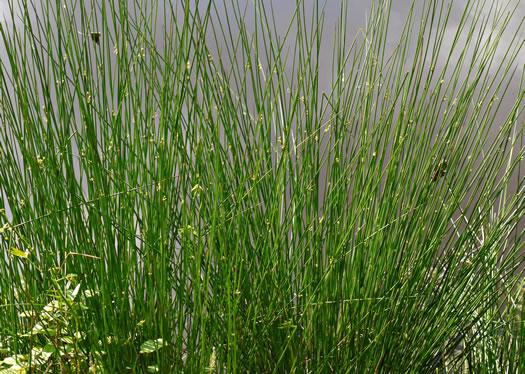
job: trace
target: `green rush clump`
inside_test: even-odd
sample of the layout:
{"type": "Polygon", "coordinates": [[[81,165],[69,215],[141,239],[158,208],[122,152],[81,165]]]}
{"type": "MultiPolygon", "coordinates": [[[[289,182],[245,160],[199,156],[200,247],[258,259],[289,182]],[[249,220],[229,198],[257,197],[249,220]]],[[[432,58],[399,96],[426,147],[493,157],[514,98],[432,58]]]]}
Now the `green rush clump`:
{"type": "Polygon", "coordinates": [[[202,1],[92,1],[10,0],[1,4],[0,42],[0,373],[248,373],[524,373],[523,273],[524,265],[524,127],[523,2],[415,0],[403,16],[404,26],[395,31],[400,15],[387,0],[373,1],[364,29],[353,28],[348,1],[340,2],[336,20],[328,23],[327,7],[334,2],[202,1]]]}

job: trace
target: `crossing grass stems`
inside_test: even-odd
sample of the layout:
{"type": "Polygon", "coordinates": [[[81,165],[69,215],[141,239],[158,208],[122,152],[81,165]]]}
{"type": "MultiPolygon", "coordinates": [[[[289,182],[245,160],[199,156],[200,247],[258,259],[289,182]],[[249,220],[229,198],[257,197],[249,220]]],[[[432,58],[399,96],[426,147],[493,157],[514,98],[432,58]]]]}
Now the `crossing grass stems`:
{"type": "Polygon", "coordinates": [[[127,1],[67,2],[9,0],[9,12],[0,27],[3,52],[0,74],[0,249],[0,372],[250,372],[271,373],[294,372],[415,372],[519,372],[524,366],[523,281],[524,246],[523,121],[523,30],[514,3],[491,5],[484,1],[447,2],[427,0],[408,9],[405,26],[398,35],[391,35],[392,2],[375,0],[364,29],[351,36],[348,3],[343,1],[335,29],[325,23],[323,2],[296,2],[287,24],[276,22],[276,8],[264,0],[252,3],[127,1]],[[332,58],[327,64],[323,32],[334,33],[332,58]],[[464,12],[452,29],[451,12],[464,12]],[[517,19],[518,31],[506,30],[517,19]]]}

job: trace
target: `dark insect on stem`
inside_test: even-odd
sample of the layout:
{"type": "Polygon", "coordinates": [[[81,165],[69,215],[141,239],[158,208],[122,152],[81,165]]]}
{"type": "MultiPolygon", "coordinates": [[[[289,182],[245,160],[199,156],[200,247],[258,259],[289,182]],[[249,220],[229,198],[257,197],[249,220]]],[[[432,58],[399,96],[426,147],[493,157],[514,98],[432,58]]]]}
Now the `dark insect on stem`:
{"type": "Polygon", "coordinates": [[[437,180],[440,176],[444,176],[446,172],[447,165],[447,161],[443,159],[442,159],[439,164],[437,168],[433,173],[432,182],[438,181],[437,180]]]}
{"type": "Polygon", "coordinates": [[[99,41],[101,33],[99,32],[91,32],[91,37],[94,42],[98,45],[99,43],[99,41]]]}

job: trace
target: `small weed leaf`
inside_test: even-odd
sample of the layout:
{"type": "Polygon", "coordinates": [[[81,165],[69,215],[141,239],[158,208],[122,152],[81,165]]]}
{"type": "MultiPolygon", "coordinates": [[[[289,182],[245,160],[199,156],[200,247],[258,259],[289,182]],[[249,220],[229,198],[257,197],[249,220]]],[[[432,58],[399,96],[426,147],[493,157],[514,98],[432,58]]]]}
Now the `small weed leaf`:
{"type": "Polygon", "coordinates": [[[164,346],[164,342],[162,338],[158,338],[160,339],[153,340],[149,340],[145,342],[141,345],[140,352],[141,353],[150,353],[154,352],[158,350],[164,346]]]}
{"type": "Polygon", "coordinates": [[[36,347],[32,349],[31,353],[32,359],[31,361],[39,365],[43,365],[48,362],[48,361],[51,357],[56,351],[55,347],[51,344],[46,344],[46,346],[42,348],[43,347],[36,347]]]}
{"type": "Polygon", "coordinates": [[[23,258],[27,258],[29,256],[24,252],[15,248],[11,248],[11,254],[15,256],[23,258]]]}
{"type": "Polygon", "coordinates": [[[24,362],[24,358],[23,355],[14,355],[4,359],[3,361],[0,361],[0,365],[7,365],[11,366],[7,369],[3,370],[0,371],[0,374],[5,373],[26,373],[26,368],[20,365],[24,362]]]}

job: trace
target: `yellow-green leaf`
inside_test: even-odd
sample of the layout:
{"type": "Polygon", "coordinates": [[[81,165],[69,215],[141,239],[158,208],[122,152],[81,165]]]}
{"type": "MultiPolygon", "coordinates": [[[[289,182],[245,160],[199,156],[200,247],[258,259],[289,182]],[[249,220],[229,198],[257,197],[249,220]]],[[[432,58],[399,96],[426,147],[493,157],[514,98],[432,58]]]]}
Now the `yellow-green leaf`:
{"type": "Polygon", "coordinates": [[[12,247],[11,250],[11,254],[22,258],[26,258],[29,256],[24,252],[22,251],[12,247]]]}

